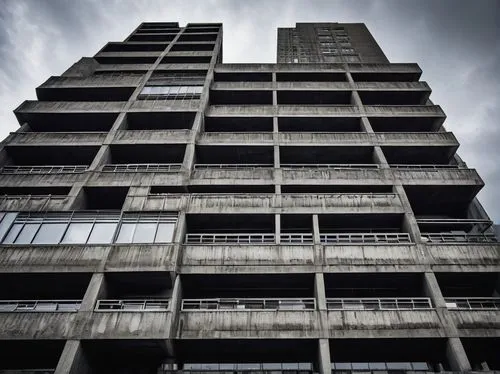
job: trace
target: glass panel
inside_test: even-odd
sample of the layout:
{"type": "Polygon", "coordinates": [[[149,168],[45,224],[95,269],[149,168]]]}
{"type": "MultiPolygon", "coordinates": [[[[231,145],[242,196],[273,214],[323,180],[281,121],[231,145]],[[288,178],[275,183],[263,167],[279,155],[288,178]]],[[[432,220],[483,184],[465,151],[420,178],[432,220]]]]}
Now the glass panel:
{"type": "Polygon", "coordinates": [[[373,362],[369,363],[369,369],[372,370],[384,370],[386,369],[386,365],[385,362],[373,362]]]}
{"type": "Polygon", "coordinates": [[[40,311],[55,311],[57,308],[57,303],[53,302],[40,302],[36,305],[35,310],[40,311]]]}
{"type": "Polygon", "coordinates": [[[38,244],[57,244],[59,243],[64,232],[67,226],[67,223],[43,223],[35,236],[33,243],[38,244]]]}
{"type": "Polygon", "coordinates": [[[146,95],[148,95],[152,93],[152,88],[154,87],[152,87],[147,86],[142,89],[141,94],[146,95]]]}
{"type": "Polygon", "coordinates": [[[117,223],[96,223],[92,231],[89,239],[87,243],[92,244],[102,244],[111,243],[116,229],[117,223]]]}
{"type": "Polygon", "coordinates": [[[0,240],[2,239],[9,229],[11,225],[14,221],[17,215],[17,213],[9,212],[7,213],[2,213],[3,218],[2,219],[0,225],[0,240]]]}
{"type": "Polygon", "coordinates": [[[431,370],[426,362],[412,362],[413,370],[424,371],[431,370]]]}
{"type": "Polygon", "coordinates": [[[2,242],[5,244],[10,244],[14,243],[15,240],[21,230],[23,226],[22,224],[14,224],[9,232],[5,238],[6,239],[2,242]]]}
{"type": "Polygon", "coordinates": [[[172,242],[175,225],[176,224],[168,223],[161,223],[158,225],[158,229],[156,234],[155,243],[168,243],[172,242]]]}
{"type": "Polygon", "coordinates": [[[335,369],[340,370],[351,370],[351,363],[339,362],[334,364],[335,369]]]}
{"type": "Polygon", "coordinates": [[[352,369],[355,370],[368,370],[369,368],[369,367],[368,363],[363,363],[353,362],[352,365],[352,369]]]}
{"type": "Polygon", "coordinates": [[[70,224],[63,238],[62,243],[79,244],[85,244],[92,228],[92,223],[70,223],[70,224]]]}
{"type": "Polygon", "coordinates": [[[387,365],[387,369],[390,370],[412,370],[412,367],[410,363],[408,362],[388,362],[387,365]]]}
{"type": "Polygon", "coordinates": [[[154,241],[157,224],[155,223],[138,223],[136,227],[136,228],[133,239],[133,243],[153,243],[154,241]]]}
{"type": "Polygon", "coordinates": [[[132,240],[136,224],[134,223],[123,223],[120,228],[120,230],[118,236],[116,240],[116,243],[132,243],[132,240]]]}
{"type": "Polygon", "coordinates": [[[37,231],[40,226],[40,224],[25,224],[23,228],[15,241],[16,244],[27,244],[31,243],[32,240],[37,231]]]}

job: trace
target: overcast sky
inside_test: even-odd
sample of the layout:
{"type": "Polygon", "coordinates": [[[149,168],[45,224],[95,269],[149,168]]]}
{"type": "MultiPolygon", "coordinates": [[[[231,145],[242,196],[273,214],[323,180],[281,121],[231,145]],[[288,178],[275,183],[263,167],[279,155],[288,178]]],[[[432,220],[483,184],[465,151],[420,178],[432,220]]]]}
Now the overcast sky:
{"type": "Polygon", "coordinates": [[[431,98],[435,103],[441,105],[448,117],[445,123],[447,129],[454,132],[461,144],[459,153],[469,166],[477,169],[487,185],[478,196],[492,219],[500,223],[500,104],[499,100],[500,82],[499,1],[475,0],[421,0],[407,1],[401,0],[347,1],[223,0],[178,1],[168,0],[121,1],[117,0],[0,0],[0,139],[19,126],[11,111],[26,99],[35,99],[35,88],[52,75],[59,75],[82,56],[92,56],[108,41],[121,41],[142,21],[178,21],[182,27],[189,22],[224,22],[224,62],[276,62],[276,27],[293,27],[296,22],[365,22],[391,62],[417,62],[423,70],[422,80],[427,81],[433,90],[431,98]]]}

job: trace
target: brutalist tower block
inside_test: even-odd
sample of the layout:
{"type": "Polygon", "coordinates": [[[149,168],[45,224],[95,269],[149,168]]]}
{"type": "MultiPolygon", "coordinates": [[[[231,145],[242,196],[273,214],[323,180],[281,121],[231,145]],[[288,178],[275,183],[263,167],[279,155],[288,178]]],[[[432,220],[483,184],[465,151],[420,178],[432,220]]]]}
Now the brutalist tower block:
{"type": "Polygon", "coordinates": [[[309,373],[477,371],[500,371],[499,246],[487,214],[475,198],[484,181],[455,154],[459,145],[454,135],[443,127],[445,113],[429,99],[430,87],[419,79],[422,71],[415,63],[390,63],[364,24],[306,23],[278,30],[278,64],[222,64],[222,23],[190,24],[166,23],[141,23],[124,42],[109,42],[93,58],[83,57],[60,76],[51,77],[36,90],[38,101],[25,101],[14,111],[21,126],[1,143],[0,219],[0,372],[75,373],[309,373]]]}

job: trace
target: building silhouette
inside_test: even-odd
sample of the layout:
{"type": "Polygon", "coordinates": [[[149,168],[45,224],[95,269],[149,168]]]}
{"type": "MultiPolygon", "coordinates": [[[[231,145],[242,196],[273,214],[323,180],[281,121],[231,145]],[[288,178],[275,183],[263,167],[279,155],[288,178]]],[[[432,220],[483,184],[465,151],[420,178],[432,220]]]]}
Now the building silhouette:
{"type": "Polygon", "coordinates": [[[38,101],[25,101],[14,111],[21,127],[2,141],[0,191],[0,372],[5,373],[259,373],[307,373],[481,371],[500,370],[500,311],[499,246],[490,220],[476,198],[484,181],[457,156],[458,140],[443,127],[445,113],[429,99],[431,88],[419,79],[422,71],[415,63],[390,63],[364,24],[318,23],[278,29],[277,64],[222,64],[222,24],[142,23],[124,42],[108,42],[93,58],[83,57],[60,76],[51,77],[36,89],[38,101]]]}

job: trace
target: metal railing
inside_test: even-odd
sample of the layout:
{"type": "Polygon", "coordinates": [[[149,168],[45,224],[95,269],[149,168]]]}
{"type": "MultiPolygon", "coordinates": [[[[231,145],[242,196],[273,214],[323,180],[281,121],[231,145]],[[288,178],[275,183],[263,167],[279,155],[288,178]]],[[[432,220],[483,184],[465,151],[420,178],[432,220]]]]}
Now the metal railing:
{"type": "Polygon", "coordinates": [[[361,372],[365,374],[370,373],[376,374],[377,373],[404,373],[418,371],[433,372],[432,365],[425,362],[351,362],[332,362],[331,365],[332,369],[332,373],[336,373],[340,374],[361,372]]]}
{"type": "Polygon", "coordinates": [[[315,298],[260,298],[212,298],[210,299],[182,299],[182,310],[314,310],[316,307],[315,298]]]}
{"type": "Polygon", "coordinates": [[[281,234],[280,235],[280,243],[283,244],[313,244],[313,234],[311,233],[283,233],[281,234]]]}
{"type": "Polygon", "coordinates": [[[137,311],[141,312],[158,311],[164,311],[168,310],[169,306],[169,299],[128,299],[126,300],[98,300],[95,309],[97,311],[111,312],[118,311],[137,311]]]}
{"type": "Polygon", "coordinates": [[[275,244],[275,233],[239,233],[235,234],[231,233],[205,233],[203,234],[186,234],[185,244],[190,244],[275,244]]]}
{"type": "Polygon", "coordinates": [[[404,169],[463,169],[467,168],[464,166],[458,165],[454,165],[432,164],[391,164],[389,165],[391,168],[404,169]]]}
{"type": "Polygon", "coordinates": [[[81,305],[81,300],[0,300],[0,312],[77,312],[81,305]]]}
{"type": "Polygon", "coordinates": [[[182,169],[182,164],[105,164],[102,169],[103,172],[112,172],[116,173],[121,172],[177,172],[182,169]]]}
{"type": "Polygon", "coordinates": [[[433,309],[430,298],[327,298],[326,301],[328,310],[410,310],[433,309]]]}
{"type": "Polygon", "coordinates": [[[193,169],[245,169],[266,168],[272,168],[275,166],[272,164],[195,164],[193,169]]]}
{"type": "Polygon", "coordinates": [[[485,309],[490,310],[500,310],[500,297],[472,297],[468,298],[445,298],[446,305],[448,309],[465,310],[481,310],[485,309]]]}
{"type": "Polygon", "coordinates": [[[51,374],[55,373],[55,369],[0,369],[0,374],[20,374],[24,373],[25,374],[35,374],[33,373],[40,374],[51,374]]]}
{"type": "Polygon", "coordinates": [[[53,174],[76,173],[83,173],[88,169],[88,165],[76,165],[38,166],[32,165],[34,166],[5,166],[0,169],[1,174],[53,174]]]}
{"type": "Polygon", "coordinates": [[[484,234],[450,233],[422,233],[421,236],[425,239],[432,243],[493,243],[498,242],[498,238],[493,234],[484,234]]]}
{"type": "Polygon", "coordinates": [[[380,243],[391,244],[406,244],[411,243],[411,239],[408,233],[330,233],[328,234],[320,234],[320,242],[324,244],[376,244],[380,243]]]}
{"type": "Polygon", "coordinates": [[[314,163],[308,164],[285,164],[281,163],[280,166],[282,168],[289,169],[294,168],[292,169],[298,168],[302,169],[313,168],[336,169],[364,169],[368,168],[373,169],[378,169],[380,165],[376,164],[312,164],[314,163]]]}
{"type": "Polygon", "coordinates": [[[298,374],[313,373],[313,364],[309,363],[302,363],[292,362],[282,363],[278,362],[272,363],[259,363],[254,362],[250,363],[188,363],[184,364],[182,370],[173,363],[160,369],[159,373],[223,373],[232,374],[245,372],[246,373],[257,373],[261,374],[266,373],[281,373],[298,374]]]}

